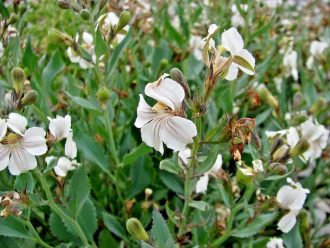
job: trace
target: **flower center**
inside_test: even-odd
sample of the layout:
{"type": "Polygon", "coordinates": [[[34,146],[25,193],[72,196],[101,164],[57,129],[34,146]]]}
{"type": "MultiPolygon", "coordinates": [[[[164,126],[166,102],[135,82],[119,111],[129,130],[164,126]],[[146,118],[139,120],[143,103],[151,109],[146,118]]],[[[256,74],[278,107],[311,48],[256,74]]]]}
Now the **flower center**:
{"type": "Polygon", "coordinates": [[[159,113],[164,113],[167,107],[166,105],[160,102],[158,102],[152,107],[152,111],[153,110],[159,113]]]}
{"type": "Polygon", "coordinates": [[[18,143],[21,139],[22,141],[23,137],[15,133],[10,132],[7,136],[2,139],[0,143],[4,145],[12,145],[18,143]]]}

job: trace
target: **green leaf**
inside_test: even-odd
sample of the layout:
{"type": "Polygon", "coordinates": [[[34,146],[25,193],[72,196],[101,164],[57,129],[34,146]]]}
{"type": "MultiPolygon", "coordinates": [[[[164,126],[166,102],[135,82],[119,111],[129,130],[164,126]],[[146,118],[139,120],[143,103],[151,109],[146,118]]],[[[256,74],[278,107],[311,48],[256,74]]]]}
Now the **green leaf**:
{"type": "Polygon", "coordinates": [[[89,181],[87,174],[84,167],[82,166],[75,170],[73,175],[69,183],[68,187],[67,196],[69,205],[74,215],[74,216],[78,216],[79,213],[82,207],[87,200],[90,192],[90,188],[89,181]]]}
{"type": "Polygon", "coordinates": [[[96,33],[95,48],[95,52],[98,57],[102,56],[102,55],[106,54],[107,50],[107,45],[103,38],[103,37],[100,31],[99,30],[98,28],[96,31],[96,33]]]}
{"type": "Polygon", "coordinates": [[[93,241],[93,236],[95,232],[97,229],[97,222],[96,211],[93,202],[88,198],[84,205],[83,206],[78,216],[78,222],[86,236],[89,241],[93,241]]]}
{"type": "Polygon", "coordinates": [[[133,163],[138,159],[141,157],[151,153],[153,151],[151,147],[148,146],[143,143],[142,143],[137,147],[136,147],[133,149],[128,153],[124,155],[123,160],[123,164],[125,165],[129,165],[133,163]]]}
{"type": "Polygon", "coordinates": [[[154,247],[150,245],[143,241],[141,243],[141,248],[154,248],[154,247]]]}
{"type": "Polygon", "coordinates": [[[0,5],[0,12],[4,19],[5,17],[5,19],[9,18],[10,14],[8,10],[5,6],[1,0],[0,5]]]}
{"type": "Polygon", "coordinates": [[[26,239],[12,238],[1,236],[0,235],[0,240],[1,248],[27,248],[25,247],[33,248],[37,246],[35,246],[35,242],[34,240],[26,239]]]}
{"type": "Polygon", "coordinates": [[[170,159],[166,159],[161,161],[159,166],[161,170],[165,170],[166,171],[174,174],[178,174],[179,173],[181,169],[179,165],[171,160],[170,159]]]}
{"type": "Polygon", "coordinates": [[[203,211],[205,211],[209,209],[209,204],[207,202],[201,201],[191,201],[190,203],[189,201],[189,206],[200,210],[203,211]]]}
{"type": "Polygon", "coordinates": [[[248,224],[243,228],[239,230],[234,230],[231,234],[231,236],[241,238],[246,238],[252,236],[256,234],[262,230],[268,225],[272,223],[274,221],[278,214],[277,212],[273,212],[273,213],[264,214],[260,215],[254,219],[251,223],[248,224]]]}
{"type": "Polygon", "coordinates": [[[120,223],[115,216],[112,215],[104,212],[102,215],[103,216],[103,220],[105,225],[109,230],[111,232],[120,238],[127,241],[127,234],[125,229],[124,228],[125,225],[120,223]]]}
{"type": "Polygon", "coordinates": [[[12,237],[29,239],[31,238],[25,226],[25,225],[18,221],[11,215],[6,218],[0,218],[0,235],[8,237],[12,237]]]}
{"type": "Polygon", "coordinates": [[[166,186],[166,187],[175,192],[179,194],[183,194],[184,190],[183,189],[182,180],[176,175],[163,171],[162,170],[159,174],[159,176],[161,180],[166,186]]]}
{"type": "Polygon", "coordinates": [[[154,210],[153,213],[153,223],[151,231],[151,234],[154,245],[158,248],[176,248],[173,238],[162,215],[156,210],[154,210]]]}
{"type": "Polygon", "coordinates": [[[282,235],[282,238],[284,242],[286,248],[303,248],[303,241],[301,235],[299,231],[299,220],[292,229],[287,233],[282,235]]]}
{"type": "Polygon", "coordinates": [[[16,191],[21,192],[25,191],[28,193],[32,193],[35,185],[35,182],[33,177],[31,173],[27,172],[29,173],[23,173],[16,177],[15,186],[16,191]]]}
{"type": "Polygon", "coordinates": [[[54,236],[63,241],[74,241],[78,239],[69,231],[67,227],[61,219],[56,213],[53,212],[50,214],[49,221],[50,230],[54,236]]]}
{"type": "Polygon", "coordinates": [[[216,145],[212,147],[210,153],[209,151],[208,155],[205,160],[201,162],[199,166],[196,168],[195,173],[196,175],[200,175],[210,170],[213,166],[216,161],[219,154],[219,147],[220,146],[216,145]]]}
{"type": "Polygon", "coordinates": [[[34,52],[32,48],[31,42],[31,38],[30,36],[27,40],[25,49],[22,60],[22,64],[29,69],[30,72],[36,71],[37,67],[38,59],[38,57],[34,52]]]}
{"type": "Polygon", "coordinates": [[[64,63],[62,59],[61,53],[58,50],[54,52],[51,57],[50,60],[42,72],[42,78],[43,84],[49,85],[53,82],[56,77],[65,67],[64,63]]]}
{"type": "Polygon", "coordinates": [[[172,25],[169,19],[169,16],[167,15],[165,15],[164,22],[164,26],[166,30],[169,34],[169,38],[177,43],[179,47],[183,47],[183,39],[181,35],[172,25]]]}
{"type": "Polygon", "coordinates": [[[123,51],[128,45],[130,42],[132,38],[132,34],[131,31],[129,31],[126,36],[114,50],[107,64],[106,70],[107,80],[108,82],[114,70],[117,66],[119,59],[123,51]]]}
{"type": "Polygon", "coordinates": [[[71,95],[70,93],[66,92],[65,92],[71,100],[75,102],[78,105],[82,107],[87,109],[94,110],[98,111],[98,108],[90,101],[81,97],[71,95]]]}
{"type": "Polygon", "coordinates": [[[104,154],[103,148],[90,137],[86,134],[81,134],[80,132],[75,138],[79,151],[83,154],[85,158],[99,166],[100,169],[106,173],[110,173],[109,172],[108,162],[106,157],[104,154]]]}
{"type": "Polygon", "coordinates": [[[99,240],[98,244],[100,248],[118,247],[119,247],[119,245],[117,241],[115,240],[107,229],[105,229],[100,232],[98,240],[99,240]]]}

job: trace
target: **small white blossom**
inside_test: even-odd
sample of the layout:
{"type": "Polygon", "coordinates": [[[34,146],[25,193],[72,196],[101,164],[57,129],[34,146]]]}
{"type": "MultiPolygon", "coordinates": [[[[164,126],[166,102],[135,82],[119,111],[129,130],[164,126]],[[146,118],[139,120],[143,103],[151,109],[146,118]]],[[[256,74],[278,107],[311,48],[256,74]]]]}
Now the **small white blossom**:
{"type": "Polygon", "coordinates": [[[307,60],[306,65],[308,69],[312,69],[312,68],[314,64],[314,60],[317,59],[323,54],[324,50],[328,48],[329,44],[325,42],[321,42],[316,40],[314,42],[313,40],[310,46],[310,56],[307,60]]]}
{"type": "MultiPolygon", "coordinates": [[[[253,69],[255,66],[255,59],[251,53],[248,50],[244,49],[244,42],[241,36],[237,30],[236,28],[230,28],[230,29],[222,33],[221,38],[221,43],[224,48],[228,51],[230,52],[231,56],[236,57],[237,57],[244,59],[253,69]]],[[[239,69],[246,73],[250,75],[254,75],[255,72],[250,69],[238,64],[234,62],[232,62],[229,68],[229,70],[225,78],[226,79],[230,81],[236,79],[238,74],[238,69],[239,69]]]]}
{"type": "Polygon", "coordinates": [[[214,164],[210,170],[204,173],[204,175],[200,177],[196,184],[196,193],[205,193],[207,190],[209,179],[209,175],[215,174],[221,169],[222,165],[222,156],[223,155],[219,154],[214,164]]]}
{"type": "Polygon", "coordinates": [[[77,166],[81,166],[80,165],[76,160],[71,160],[66,157],[61,157],[57,159],[56,157],[52,156],[48,157],[45,158],[47,165],[49,165],[52,163],[56,163],[55,168],[54,166],[54,171],[56,175],[62,177],[66,177],[68,172],[68,171],[76,169],[77,166]]]}
{"type": "Polygon", "coordinates": [[[271,239],[267,242],[266,247],[267,248],[285,248],[283,244],[283,240],[281,238],[277,238],[273,237],[275,238],[269,238],[271,239]]]}
{"type": "Polygon", "coordinates": [[[49,127],[50,132],[54,137],[56,141],[60,141],[62,139],[66,138],[70,135],[71,129],[71,118],[68,114],[64,117],[57,115],[56,118],[53,119],[49,117],[48,118],[50,122],[49,127]]]}
{"type": "MultiPolygon", "coordinates": [[[[236,5],[237,4],[233,4],[231,8],[232,14],[231,21],[232,25],[236,27],[243,26],[244,26],[245,22],[244,18],[241,15],[236,5]]],[[[246,4],[241,4],[240,7],[245,13],[248,9],[248,5],[246,4]]]]}
{"type": "Polygon", "coordinates": [[[263,164],[261,160],[257,159],[258,160],[253,160],[252,162],[253,166],[253,170],[256,172],[262,172],[264,171],[263,164]]]}
{"type": "Polygon", "coordinates": [[[283,65],[284,65],[286,70],[290,73],[295,81],[299,80],[298,79],[297,61],[297,52],[295,51],[289,51],[285,53],[283,59],[283,65]]]}
{"type": "Polygon", "coordinates": [[[302,136],[304,138],[307,140],[310,146],[308,150],[304,153],[305,158],[308,159],[316,159],[320,157],[321,157],[322,151],[327,145],[328,140],[330,131],[325,128],[324,126],[313,122],[312,118],[309,118],[308,120],[304,122],[300,125],[302,136]]]}
{"type": "Polygon", "coordinates": [[[299,213],[302,208],[307,196],[310,191],[302,187],[300,183],[293,182],[291,178],[288,178],[287,181],[290,185],[286,185],[281,187],[277,194],[276,198],[278,203],[281,208],[289,210],[289,212],[281,218],[278,224],[278,229],[285,233],[289,232],[294,226],[296,222],[296,217],[299,213]]]}
{"type": "Polygon", "coordinates": [[[190,38],[189,42],[189,46],[192,51],[193,54],[196,59],[201,61],[203,59],[202,50],[203,52],[203,47],[205,42],[202,37],[193,35],[190,38]]]}
{"type": "Polygon", "coordinates": [[[7,121],[7,124],[3,124],[3,120],[0,121],[2,129],[0,132],[2,137],[0,141],[0,171],[8,167],[11,174],[14,175],[18,175],[27,171],[34,169],[37,165],[37,161],[35,156],[39,156],[45,154],[48,148],[46,144],[46,140],[45,138],[46,132],[41,128],[37,127],[33,127],[26,130],[27,120],[22,116],[16,113],[11,113],[7,121]],[[12,130],[8,132],[7,128],[12,130]],[[6,136],[3,135],[4,132],[6,136]]]}
{"type": "Polygon", "coordinates": [[[185,165],[188,165],[191,159],[191,151],[192,153],[191,149],[186,147],[184,150],[179,151],[178,155],[179,157],[185,165]]]}
{"type": "Polygon", "coordinates": [[[162,154],[164,153],[163,142],[169,148],[175,151],[180,151],[185,149],[186,145],[193,142],[193,137],[197,135],[197,130],[195,124],[191,121],[183,117],[182,116],[182,103],[185,96],[183,87],[173,80],[163,76],[155,82],[147,84],[145,88],[145,94],[150,97],[158,101],[153,107],[149,106],[144,99],[144,98],[140,93],[140,100],[137,112],[137,118],[134,125],[138,128],[141,128],[141,133],[142,139],[148,146],[153,147],[162,154]]]}
{"type": "Polygon", "coordinates": [[[74,133],[70,132],[66,139],[65,148],[65,155],[71,159],[72,159],[76,158],[77,154],[77,148],[76,144],[73,140],[73,134],[74,133]]]}

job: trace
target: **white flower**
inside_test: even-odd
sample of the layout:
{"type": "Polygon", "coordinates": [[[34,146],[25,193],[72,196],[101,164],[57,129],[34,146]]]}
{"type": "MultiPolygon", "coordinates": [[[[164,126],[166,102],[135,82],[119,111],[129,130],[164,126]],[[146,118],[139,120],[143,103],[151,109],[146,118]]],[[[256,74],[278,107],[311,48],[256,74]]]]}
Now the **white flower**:
{"type": "MultiPolygon", "coordinates": [[[[74,63],[78,63],[81,68],[84,69],[89,68],[93,66],[90,62],[86,60],[80,55],[70,47],[68,47],[67,52],[68,55],[71,62],[74,63]]],[[[96,60],[96,56],[94,51],[93,36],[89,33],[84,31],[82,36],[83,42],[82,47],[90,54],[93,62],[97,61],[96,60]]],[[[76,41],[77,43],[79,39],[79,35],[77,35],[76,37],[76,41]]]]}
{"type": "Polygon", "coordinates": [[[296,82],[298,79],[297,62],[297,52],[295,51],[289,51],[285,53],[283,59],[283,64],[288,72],[290,72],[290,73],[296,82]]]}
{"type": "Polygon", "coordinates": [[[80,164],[77,163],[76,160],[71,160],[65,157],[61,157],[58,159],[58,161],[56,157],[52,156],[48,157],[45,158],[47,159],[45,159],[48,166],[51,163],[56,163],[56,166],[54,168],[55,174],[58,176],[62,177],[66,177],[68,172],[68,171],[76,169],[76,167],[80,165],[80,164]],[[54,161],[57,160],[57,163],[54,161]]]}
{"type": "Polygon", "coordinates": [[[292,229],[296,222],[296,217],[301,209],[302,209],[308,193],[311,191],[302,187],[300,183],[293,182],[291,178],[287,178],[287,182],[291,185],[286,185],[281,187],[277,194],[276,198],[278,203],[281,208],[290,210],[289,212],[281,218],[278,224],[278,228],[283,232],[287,233],[292,229]]]}
{"type": "Polygon", "coordinates": [[[191,159],[191,149],[186,147],[184,150],[179,151],[178,155],[179,157],[185,165],[188,165],[191,159]]]}
{"type": "Polygon", "coordinates": [[[2,57],[4,50],[4,48],[2,43],[0,40],[0,59],[2,57]]]}
{"type": "Polygon", "coordinates": [[[71,129],[71,118],[68,114],[64,117],[57,115],[55,119],[53,119],[49,117],[48,118],[50,122],[49,127],[49,129],[51,133],[54,137],[56,141],[66,138],[70,135],[71,129]]]}
{"type": "Polygon", "coordinates": [[[325,147],[326,148],[330,131],[326,129],[323,125],[318,124],[314,124],[312,118],[309,118],[308,120],[304,122],[300,125],[302,136],[304,138],[307,140],[310,146],[308,150],[304,153],[305,158],[308,159],[316,159],[320,157],[321,157],[322,151],[325,147]]]}
{"type": "Polygon", "coordinates": [[[193,137],[197,135],[197,130],[195,125],[192,121],[180,116],[182,116],[182,103],[185,97],[184,90],[180,84],[169,78],[161,77],[155,82],[147,84],[145,88],[145,94],[150,97],[158,101],[153,107],[149,106],[144,99],[144,98],[140,93],[140,100],[137,111],[137,118],[134,125],[138,128],[141,128],[142,139],[148,146],[153,147],[162,154],[164,153],[163,143],[165,143],[167,147],[175,151],[180,151],[185,149],[186,145],[193,142],[193,137]]]}
{"type": "MultiPolygon", "coordinates": [[[[240,26],[244,26],[245,22],[244,18],[241,15],[238,9],[237,8],[236,4],[233,4],[231,8],[232,14],[233,14],[231,18],[231,22],[233,26],[238,27],[240,26]]],[[[242,10],[246,12],[248,9],[248,5],[246,4],[241,4],[240,6],[242,10]]]]}
{"type": "MultiPolygon", "coordinates": [[[[106,35],[106,38],[109,34],[119,22],[119,18],[114,12],[110,12],[100,16],[97,21],[97,29],[101,24],[101,30],[105,37],[106,35]]],[[[118,33],[116,36],[117,42],[119,43],[124,39],[126,35],[122,33],[118,33]]],[[[126,25],[123,29],[123,31],[127,33],[129,30],[129,25],[126,25]]]]}
{"type": "Polygon", "coordinates": [[[252,162],[253,166],[253,170],[256,172],[262,172],[264,171],[263,166],[263,164],[261,160],[257,159],[258,160],[253,160],[252,162]]]}
{"type": "Polygon", "coordinates": [[[262,2],[269,8],[274,9],[276,8],[282,4],[282,0],[263,0],[265,1],[260,1],[262,2]]]}
{"type": "Polygon", "coordinates": [[[283,241],[281,238],[277,238],[273,237],[275,238],[269,238],[271,239],[267,242],[266,247],[267,248],[284,248],[283,241]]]}
{"type": "Polygon", "coordinates": [[[324,51],[324,50],[328,48],[329,44],[325,42],[321,42],[316,40],[314,42],[313,40],[310,46],[310,51],[311,55],[307,60],[306,65],[308,69],[312,69],[314,62],[315,57],[316,59],[320,57],[324,51]]]}
{"type": "Polygon", "coordinates": [[[71,159],[72,159],[76,158],[77,154],[77,148],[76,144],[73,140],[73,134],[71,131],[67,137],[65,145],[65,155],[71,159]]]}
{"type": "Polygon", "coordinates": [[[207,190],[209,179],[209,175],[214,174],[215,174],[221,169],[222,165],[222,156],[223,155],[219,154],[214,164],[210,170],[204,173],[204,175],[200,177],[196,184],[196,193],[205,193],[207,190]]]}
{"type": "MultiPolygon", "coordinates": [[[[0,144],[0,170],[4,169],[8,166],[9,170],[12,175],[18,175],[27,171],[34,169],[37,165],[37,161],[35,156],[39,156],[45,154],[48,148],[47,149],[46,141],[45,137],[46,133],[42,128],[37,127],[33,127],[26,130],[27,120],[22,116],[13,112],[9,117],[7,121],[8,128],[11,129],[6,136],[2,137],[0,144]]],[[[2,121],[2,128],[5,128],[7,134],[7,127],[4,126],[2,121]]],[[[3,129],[0,133],[4,133],[3,129]]]]}
{"type": "MultiPolygon", "coordinates": [[[[231,56],[236,57],[240,59],[244,59],[249,65],[250,67],[254,69],[255,65],[255,60],[253,56],[248,50],[244,49],[244,44],[243,40],[241,36],[238,32],[236,28],[230,28],[230,29],[222,33],[221,39],[221,43],[224,48],[231,53],[231,56]]],[[[233,62],[230,66],[227,74],[225,78],[226,79],[231,81],[232,80],[236,79],[238,74],[238,69],[239,69],[246,73],[250,75],[254,75],[254,70],[252,70],[241,65],[237,63],[233,62]]]]}

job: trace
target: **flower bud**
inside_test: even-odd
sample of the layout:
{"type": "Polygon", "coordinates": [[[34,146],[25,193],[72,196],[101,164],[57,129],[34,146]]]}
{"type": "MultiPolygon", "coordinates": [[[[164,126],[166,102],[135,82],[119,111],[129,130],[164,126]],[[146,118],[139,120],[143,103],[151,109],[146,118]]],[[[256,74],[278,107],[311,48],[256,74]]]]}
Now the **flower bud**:
{"type": "Polygon", "coordinates": [[[153,191],[152,189],[148,188],[146,188],[145,191],[145,195],[147,198],[152,195],[153,191]]]}
{"type": "Polygon", "coordinates": [[[273,153],[272,157],[272,161],[282,163],[288,162],[287,161],[290,157],[290,152],[289,154],[290,148],[288,145],[285,144],[283,145],[273,153]]]}
{"type": "Polygon", "coordinates": [[[275,139],[272,145],[270,152],[271,155],[273,155],[277,149],[281,147],[284,143],[284,140],[281,138],[279,137],[275,139]]]}
{"type": "Polygon", "coordinates": [[[14,68],[13,69],[11,75],[13,83],[13,87],[15,91],[16,94],[20,95],[22,92],[24,87],[24,83],[26,78],[23,69],[19,68],[20,67],[16,67],[14,68]]]}
{"type": "Polygon", "coordinates": [[[110,92],[108,88],[106,87],[102,87],[97,91],[96,96],[98,100],[101,104],[105,103],[109,100],[110,96],[110,92]]]}
{"type": "Polygon", "coordinates": [[[262,101],[266,102],[269,106],[276,110],[278,110],[279,105],[277,100],[266,87],[264,84],[262,84],[258,87],[257,91],[259,95],[262,100],[262,101]]]}
{"type": "Polygon", "coordinates": [[[70,5],[70,1],[68,0],[58,0],[58,2],[57,2],[59,7],[63,9],[69,9],[71,4],[70,5]]]}
{"type": "Polygon", "coordinates": [[[18,16],[17,15],[13,13],[13,15],[12,13],[8,21],[8,24],[15,24],[17,21],[18,20],[18,16]]]}
{"type": "Polygon", "coordinates": [[[27,92],[21,100],[21,103],[23,106],[30,105],[34,104],[36,102],[38,95],[38,94],[35,90],[31,90],[27,92]]]}
{"type": "Polygon", "coordinates": [[[139,220],[135,218],[131,218],[127,220],[126,224],[126,228],[129,233],[135,238],[139,240],[148,241],[149,239],[149,237],[146,231],[139,220]]]}
{"type": "Polygon", "coordinates": [[[269,168],[270,170],[275,172],[276,174],[283,175],[287,173],[287,171],[288,171],[286,166],[280,163],[271,163],[269,166],[269,168]]]}
{"type": "Polygon", "coordinates": [[[309,111],[313,114],[316,114],[322,110],[323,110],[326,105],[326,103],[325,99],[321,97],[320,99],[319,97],[317,101],[316,99],[316,101],[312,106],[309,111]]]}
{"type": "Polygon", "coordinates": [[[290,157],[293,158],[294,158],[301,155],[306,152],[309,148],[310,146],[307,140],[305,139],[301,139],[297,144],[296,146],[291,149],[290,153],[290,157]]]}
{"type": "Polygon", "coordinates": [[[236,177],[238,182],[244,184],[244,185],[248,185],[252,183],[254,178],[253,169],[249,167],[245,167],[247,168],[238,168],[236,173],[236,177]]]}
{"type": "Polygon", "coordinates": [[[80,12],[80,16],[83,20],[87,20],[86,21],[90,19],[91,15],[90,11],[87,9],[82,9],[80,12]]]}
{"type": "Polygon", "coordinates": [[[120,15],[118,24],[115,27],[115,33],[117,33],[121,31],[129,22],[131,18],[131,16],[130,12],[126,11],[123,11],[120,15]]]}
{"type": "Polygon", "coordinates": [[[60,31],[54,28],[51,28],[48,33],[48,37],[51,42],[56,43],[60,43],[64,42],[67,46],[72,46],[74,45],[74,41],[73,40],[68,34],[60,32],[60,31]]]}
{"type": "Polygon", "coordinates": [[[186,79],[182,72],[178,68],[174,67],[176,68],[172,68],[170,72],[171,78],[172,79],[180,84],[184,89],[187,97],[190,98],[191,94],[190,93],[190,89],[186,79]]]}

